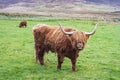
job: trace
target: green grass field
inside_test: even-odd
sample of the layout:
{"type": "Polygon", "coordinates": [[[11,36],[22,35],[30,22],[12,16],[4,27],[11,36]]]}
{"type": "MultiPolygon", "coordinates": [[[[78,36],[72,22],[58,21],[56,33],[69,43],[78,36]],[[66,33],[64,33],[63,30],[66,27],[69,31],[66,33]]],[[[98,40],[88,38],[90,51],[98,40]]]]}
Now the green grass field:
{"type": "Polygon", "coordinates": [[[88,32],[92,30],[94,26],[94,22],[90,21],[72,20],[52,20],[54,21],[46,20],[29,20],[28,23],[28,27],[26,28],[18,28],[17,26],[20,21],[21,20],[0,20],[0,80],[120,80],[120,30],[120,25],[101,25],[99,26],[95,35],[91,36],[84,50],[81,52],[76,64],[77,66],[78,71],[74,73],[71,69],[71,63],[69,59],[65,58],[64,62],[62,65],[62,70],[58,70],[56,69],[57,63],[57,57],[54,53],[48,52],[51,54],[46,54],[45,57],[45,66],[41,66],[37,63],[35,63],[34,54],[34,45],[32,31],[32,27],[37,24],[39,23],[51,25],[57,25],[57,22],[59,22],[64,26],[70,26],[79,30],[88,31],[88,32]]]}

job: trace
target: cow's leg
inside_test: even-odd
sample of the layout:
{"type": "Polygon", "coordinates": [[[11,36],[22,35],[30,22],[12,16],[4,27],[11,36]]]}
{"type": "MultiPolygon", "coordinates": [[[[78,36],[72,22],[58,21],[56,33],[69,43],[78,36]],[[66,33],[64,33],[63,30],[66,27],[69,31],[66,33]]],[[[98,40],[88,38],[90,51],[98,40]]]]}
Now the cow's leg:
{"type": "Polygon", "coordinates": [[[34,46],[35,50],[35,56],[36,64],[39,59],[38,54],[39,56],[40,51],[39,44],[38,46],[35,42],[34,46]]]}
{"type": "Polygon", "coordinates": [[[45,50],[41,49],[38,54],[38,58],[41,65],[44,65],[44,51],[45,50]]]}
{"type": "Polygon", "coordinates": [[[61,69],[61,65],[63,62],[64,58],[65,57],[61,55],[57,55],[58,59],[58,62],[57,69],[61,69]]]}
{"type": "Polygon", "coordinates": [[[37,64],[38,58],[38,52],[39,51],[35,50],[35,58],[37,64]]]}
{"type": "Polygon", "coordinates": [[[26,23],[25,25],[25,29],[27,27],[26,23]]]}
{"type": "Polygon", "coordinates": [[[35,54],[36,64],[39,59],[39,63],[42,65],[44,65],[44,49],[43,49],[38,45],[35,43],[35,54]]]}
{"type": "Polygon", "coordinates": [[[76,66],[76,59],[71,59],[72,67],[72,71],[76,72],[77,71],[76,66]]]}

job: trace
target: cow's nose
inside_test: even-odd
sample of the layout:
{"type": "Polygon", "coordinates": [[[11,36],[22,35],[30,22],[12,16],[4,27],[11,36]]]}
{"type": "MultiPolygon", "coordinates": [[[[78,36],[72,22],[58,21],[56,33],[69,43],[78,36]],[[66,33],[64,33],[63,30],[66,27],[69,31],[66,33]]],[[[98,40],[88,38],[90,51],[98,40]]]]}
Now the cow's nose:
{"type": "Polygon", "coordinates": [[[79,50],[83,49],[83,45],[84,47],[83,43],[79,43],[78,42],[77,47],[79,50]]]}

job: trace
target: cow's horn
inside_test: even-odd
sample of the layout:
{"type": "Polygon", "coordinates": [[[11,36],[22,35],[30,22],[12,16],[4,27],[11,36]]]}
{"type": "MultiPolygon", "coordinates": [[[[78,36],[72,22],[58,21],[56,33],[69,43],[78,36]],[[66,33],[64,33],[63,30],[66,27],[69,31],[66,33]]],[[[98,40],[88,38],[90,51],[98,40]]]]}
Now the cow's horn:
{"type": "Polygon", "coordinates": [[[97,23],[94,28],[92,32],[85,32],[86,35],[93,35],[95,33],[98,26],[98,23],[97,23]]]}
{"type": "Polygon", "coordinates": [[[63,28],[60,23],[58,23],[62,32],[67,35],[70,35],[74,33],[75,32],[66,32],[63,28]]]}

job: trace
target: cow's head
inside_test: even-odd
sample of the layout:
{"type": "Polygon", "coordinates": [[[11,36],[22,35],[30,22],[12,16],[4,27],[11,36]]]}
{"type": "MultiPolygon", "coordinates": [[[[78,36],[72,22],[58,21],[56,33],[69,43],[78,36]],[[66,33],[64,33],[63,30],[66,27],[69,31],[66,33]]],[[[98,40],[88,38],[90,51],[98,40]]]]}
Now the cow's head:
{"type": "Polygon", "coordinates": [[[82,50],[84,47],[89,37],[95,33],[97,28],[97,25],[99,24],[96,24],[93,30],[94,31],[89,32],[85,32],[76,30],[69,32],[65,31],[61,25],[59,24],[61,31],[66,35],[68,35],[68,37],[73,47],[74,48],[80,50],[82,50]]]}

